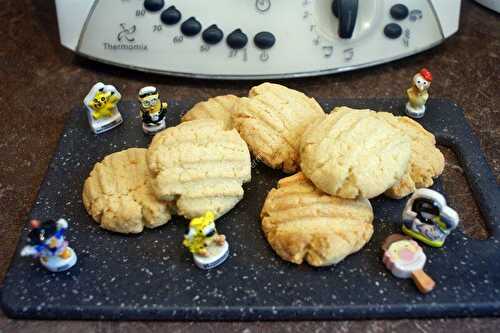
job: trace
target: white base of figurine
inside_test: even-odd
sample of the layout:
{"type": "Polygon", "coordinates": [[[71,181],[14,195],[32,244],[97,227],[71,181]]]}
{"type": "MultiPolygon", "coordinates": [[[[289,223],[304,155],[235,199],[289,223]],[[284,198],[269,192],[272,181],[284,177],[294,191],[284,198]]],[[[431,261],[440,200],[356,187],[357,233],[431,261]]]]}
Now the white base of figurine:
{"type": "Polygon", "coordinates": [[[424,115],[426,110],[426,106],[424,105],[418,108],[414,108],[409,102],[406,105],[406,114],[411,117],[414,118],[422,118],[424,115]]]}
{"type": "Polygon", "coordinates": [[[102,118],[97,120],[92,117],[91,112],[90,113],[88,117],[89,119],[89,123],[92,130],[95,134],[99,134],[107,131],[119,125],[123,122],[123,118],[119,112],[115,112],[111,117],[102,118]]]}
{"type": "Polygon", "coordinates": [[[224,262],[228,257],[229,251],[229,247],[226,240],[222,246],[218,246],[214,244],[207,248],[209,255],[207,256],[201,256],[194,254],[193,257],[196,266],[202,269],[206,270],[214,268],[218,266],[224,262]]]}
{"type": "Polygon", "coordinates": [[[166,128],[166,124],[165,120],[163,120],[157,125],[146,125],[144,122],[142,126],[144,133],[145,133],[149,135],[153,135],[166,128]]]}
{"type": "Polygon", "coordinates": [[[61,272],[69,269],[75,265],[77,261],[77,256],[73,249],[69,247],[67,247],[71,254],[69,258],[65,259],[58,256],[44,257],[40,258],[40,263],[48,270],[52,272],[61,272]]]}

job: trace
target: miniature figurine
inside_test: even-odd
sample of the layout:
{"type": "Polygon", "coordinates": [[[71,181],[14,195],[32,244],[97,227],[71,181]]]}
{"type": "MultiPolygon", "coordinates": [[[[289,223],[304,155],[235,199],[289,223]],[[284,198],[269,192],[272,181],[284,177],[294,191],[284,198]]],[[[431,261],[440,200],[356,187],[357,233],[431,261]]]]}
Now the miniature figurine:
{"type": "Polygon", "coordinates": [[[147,134],[153,135],[160,131],[166,127],[165,117],[167,109],[168,104],[165,102],[161,102],[157,88],[150,86],[142,88],[139,92],[139,97],[140,107],[143,125],[143,131],[147,134]]]}
{"type": "Polygon", "coordinates": [[[77,260],[77,256],[73,249],[68,246],[68,242],[65,241],[64,234],[68,227],[67,221],[62,218],[56,221],[52,220],[47,220],[42,222],[33,218],[30,222],[32,229],[28,236],[28,244],[21,250],[21,256],[32,256],[40,259],[41,264],[50,271],[55,272],[59,272],[67,270],[74,266],[77,260]]]}
{"type": "Polygon", "coordinates": [[[406,105],[406,114],[411,117],[415,118],[419,118],[423,117],[425,113],[426,107],[425,105],[429,97],[428,90],[431,84],[432,80],[432,75],[430,71],[424,68],[418,73],[414,75],[412,82],[413,83],[412,87],[407,90],[407,95],[409,100],[406,105]]]}
{"type": "Polygon", "coordinates": [[[410,198],[406,204],[402,216],[403,222],[402,229],[404,233],[429,245],[435,247],[442,247],[449,233],[458,226],[459,218],[457,212],[448,206],[443,195],[431,189],[417,189],[410,198]]]}
{"type": "Polygon", "coordinates": [[[91,128],[94,133],[99,134],[109,130],[119,125],[124,121],[117,107],[118,102],[121,100],[121,95],[115,87],[111,85],[106,85],[101,82],[97,82],[91,89],[84,99],[84,103],[87,108],[87,114],[89,123],[91,128]]]}
{"type": "Polygon", "coordinates": [[[393,234],[386,238],[382,246],[384,252],[383,261],[385,265],[392,273],[395,277],[406,279],[411,277],[418,289],[422,293],[429,293],[435,286],[435,282],[423,270],[426,260],[425,254],[420,246],[415,241],[408,237],[398,234],[393,234]]]}
{"type": "Polygon", "coordinates": [[[215,216],[212,212],[208,211],[203,216],[195,218],[190,221],[188,230],[184,237],[183,245],[188,248],[193,255],[194,261],[197,266],[202,269],[211,269],[221,264],[227,259],[229,251],[228,244],[226,241],[225,236],[217,233],[214,221],[215,216]]]}

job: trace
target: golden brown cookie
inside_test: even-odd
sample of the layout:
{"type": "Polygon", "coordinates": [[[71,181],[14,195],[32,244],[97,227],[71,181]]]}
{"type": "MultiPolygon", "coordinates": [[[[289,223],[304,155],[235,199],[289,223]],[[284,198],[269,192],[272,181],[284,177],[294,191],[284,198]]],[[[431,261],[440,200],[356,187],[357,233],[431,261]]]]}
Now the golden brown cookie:
{"type": "Polygon", "coordinates": [[[272,189],[268,194],[261,213],[262,223],[262,228],[268,241],[277,254],[285,260],[300,265],[304,260],[313,266],[325,266],[335,264],[339,262],[349,255],[360,250],[369,240],[373,233],[373,213],[372,208],[368,200],[364,199],[351,200],[331,196],[317,189],[301,172],[294,175],[280,180],[277,189],[272,189]]]}
{"type": "Polygon", "coordinates": [[[187,218],[192,218],[202,215],[207,211],[215,212],[216,217],[220,217],[237,204],[243,197],[242,183],[250,181],[251,175],[250,153],[247,146],[236,130],[224,130],[222,122],[207,119],[189,121],[167,129],[155,135],[147,153],[147,162],[152,175],[151,182],[156,196],[164,200],[176,200],[177,213],[187,218]]]}
{"type": "Polygon", "coordinates": [[[233,124],[247,144],[255,157],[261,160],[267,165],[276,169],[282,169],[289,174],[298,170],[299,158],[299,146],[300,138],[306,127],[317,119],[325,116],[321,106],[312,98],[308,97],[302,93],[277,84],[264,83],[251,89],[248,97],[240,98],[234,107],[233,124]]]}
{"type": "Polygon", "coordinates": [[[171,218],[170,209],[170,203],[157,199],[154,195],[149,181],[151,177],[146,164],[146,149],[138,148],[131,148],[106,156],[102,161],[97,163],[84,183],[83,192],[83,203],[88,212],[102,228],[121,233],[140,233],[144,227],[155,228],[168,222],[171,218]]]}
{"type": "Polygon", "coordinates": [[[183,116],[181,120],[182,122],[194,120],[199,119],[212,119],[222,121],[224,125],[224,129],[229,130],[233,128],[232,115],[232,111],[235,104],[239,98],[233,95],[225,95],[212,98],[210,98],[206,101],[200,102],[196,104],[183,116]]]}
{"type": "Polygon", "coordinates": [[[319,189],[332,195],[350,199],[359,197],[372,198],[384,192],[395,184],[399,182],[408,169],[411,151],[409,137],[391,125],[387,120],[392,114],[385,114],[369,110],[357,110],[346,107],[335,108],[327,117],[309,127],[302,137],[300,149],[302,171],[319,189]]]}
{"type": "Polygon", "coordinates": [[[391,198],[400,199],[414,192],[416,189],[428,187],[433,185],[433,179],[442,174],[445,163],[444,157],[440,150],[436,147],[436,143],[434,135],[426,130],[417,122],[407,117],[390,117],[384,115],[389,122],[403,134],[407,136],[411,139],[411,155],[408,169],[401,180],[386,191],[385,194],[391,198]]]}

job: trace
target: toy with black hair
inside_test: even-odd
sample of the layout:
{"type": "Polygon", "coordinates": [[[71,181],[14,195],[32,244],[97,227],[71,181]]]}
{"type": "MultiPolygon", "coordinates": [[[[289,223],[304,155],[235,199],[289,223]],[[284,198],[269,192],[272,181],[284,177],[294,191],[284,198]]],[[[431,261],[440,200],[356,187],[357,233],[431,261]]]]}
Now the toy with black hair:
{"type": "Polygon", "coordinates": [[[21,256],[32,256],[39,259],[42,265],[49,270],[55,272],[63,271],[68,269],[75,265],[77,258],[76,254],[73,249],[68,246],[68,243],[65,239],[64,234],[68,227],[67,221],[62,218],[56,221],[50,220],[41,221],[33,218],[30,222],[32,229],[28,235],[27,244],[21,251],[21,256]]]}

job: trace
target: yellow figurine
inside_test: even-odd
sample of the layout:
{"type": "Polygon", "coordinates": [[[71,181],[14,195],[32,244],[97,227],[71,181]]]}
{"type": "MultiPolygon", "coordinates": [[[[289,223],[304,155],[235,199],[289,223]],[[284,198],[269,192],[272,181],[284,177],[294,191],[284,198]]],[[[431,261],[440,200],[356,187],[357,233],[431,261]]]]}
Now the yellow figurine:
{"type": "Polygon", "coordinates": [[[425,106],[429,96],[428,91],[432,81],[432,75],[430,71],[424,68],[419,73],[415,74],[412,80],[413,86],[407,90],[408,102],[406,105],[406,114],[411,117],[416,118],[420,118],[424,116],[426,107],[425,106]]]}
{"type": "Polygon", "coordinates": [[[161,102],[158,90],[152,86],[148,86],[142,88],[139,92],[139,96],[140,110],[142,118],[143,126],[143,131],[147,134],[153,135],[165,128],[166,126],[165,118],[168,105],[166,102],[161,102]]]}
{"type": "Polygon", "coordinates": [[[91,89],[85,98],[84,103],[87,108],[87,112],[89,123],[93,131],[97,134],[107,131],[117,126],[123,122],[122,117],[118,110],[117,105],[121,99],[121,95],[115,87],[111,85],[106,85],[101,82],[97,82],[91,89]]]}
{"type": "Polygon", "coordinates": [[[189,224],[189,228],[184,237],[183,244],[193,255],[194,261],[197,266],[203,269],[210,269],[216,267],[227,259],[228,255],[228,244],[224,235],[218,234],[215,225],[215,217],[213,212],[207,211],[204,215],[192,219],[189,224]]]}

